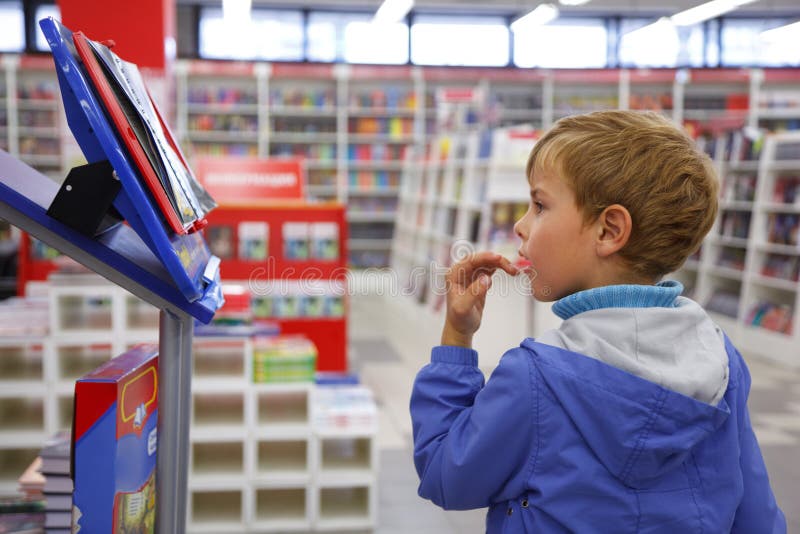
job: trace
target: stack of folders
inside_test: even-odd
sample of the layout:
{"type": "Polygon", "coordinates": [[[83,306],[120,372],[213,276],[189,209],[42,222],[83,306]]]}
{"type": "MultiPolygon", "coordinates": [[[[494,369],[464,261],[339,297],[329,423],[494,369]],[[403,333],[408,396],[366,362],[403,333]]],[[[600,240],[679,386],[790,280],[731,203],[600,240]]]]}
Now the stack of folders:
{"type": "Polygon", "coordinates": [[[44,495],[46,503],[45,512],[45,532],[56,534],[67,534],[71,532],[73,483],[70,472],[70,463],[71,435],[69,431],[63,431],[57,433],[45,443],[40,454],[42,462],[40,469],[45,478],[44,495]]]}

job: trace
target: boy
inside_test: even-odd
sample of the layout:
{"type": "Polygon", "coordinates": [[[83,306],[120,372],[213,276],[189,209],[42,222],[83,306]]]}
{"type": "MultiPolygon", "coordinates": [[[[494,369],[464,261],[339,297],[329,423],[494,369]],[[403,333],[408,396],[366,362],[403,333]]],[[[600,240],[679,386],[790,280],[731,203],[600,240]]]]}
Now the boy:
{"type": "Polygon", "coordinates": [[[512,275],[521,274],[507,259],[484,251],[454,265],[448,275],[447,312],[441,342],[416,378],[411,399],[416,468],[421,480],[419,494],[446,509],[489,508],[485,527],[488,533],[555,532],[705,532],[784,533],[786,521],[776,503],[746,406],[751,378],[742,357],[696,302],[680,296],[681,284],[659,278],[677,269],[698,246],[713,224],[717,208],[718,182],[709,160],[682,131],[657,114],[611,110],[561,119],[533,148],[526,168],[532,204],[514,229],[522,242],[518,253],[532,264],[526,271],[535,299],[554,302],[553,311],[564,320],[561,326],[506,352],[486,384],[470,342],[478,328],[492,273],[500,269],[512,275]]]}

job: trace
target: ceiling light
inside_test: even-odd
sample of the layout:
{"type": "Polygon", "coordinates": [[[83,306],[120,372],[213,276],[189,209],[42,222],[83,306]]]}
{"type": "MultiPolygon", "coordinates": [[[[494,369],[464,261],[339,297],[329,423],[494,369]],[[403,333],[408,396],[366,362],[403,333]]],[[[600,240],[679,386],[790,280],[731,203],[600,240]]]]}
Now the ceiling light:
{"type": "Polygon", "coordinates": [[[545,25],[558,17],[559,11],[555,5],[551,4],[541,4],[525,15],[513,21],[510,27],[513,32],[523,31],[538,26],[545,25]]]}
{"type": "Polygon", "coordinates": [[[632,38],[636,39],[645,34],[651,36],[664,33],[671,30],[674,31],[674,25],[669,17],[661,17],[656,21],[636,29],[623,35],[627,39],[632,38]]]}
{"type": "Polygon", "coordinates": [[[751,3],[757,0],[714,0],[672,15],[669,19],[677,26],[690,26],[719,16],[730,11],[734,10],[743,5],[751,3]]]}
{"type": "Polygon", "coordinates": [[[396,23],[402,21],[410,11],[414,4],[414,0],[385,0],[383,2],[375,14],[373,20],[374,22],[389,23],[396,23]]]}
{"type": "Polygon", "coordinates": [[[800,21],[798,21],[793,23],[768,30],[764,31],[760,33],[760,38],[765,41],[784,41],[790,39],[796,39],[800,38],[800,21]]]}
{"type": "Polygon", "coordinates": [[[583,5],[589,2],[591,0],[559,0],[560,5],[571,6],[578,6],[583,5]]]}

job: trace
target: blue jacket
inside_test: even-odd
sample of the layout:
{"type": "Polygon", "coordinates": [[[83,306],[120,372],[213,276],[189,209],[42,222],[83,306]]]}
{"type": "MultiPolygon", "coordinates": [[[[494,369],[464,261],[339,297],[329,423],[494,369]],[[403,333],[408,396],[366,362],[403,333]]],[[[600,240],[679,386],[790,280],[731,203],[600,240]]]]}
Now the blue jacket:
{"type": "Polygon", "coordinates": [[[704,403],[587,356],[529,339],[505,354],[486,385],[477,365],[477,353],[469,349],[443,346],[433,348],[431,363],[418,372],[411,399],[416,468],[420,478],[419,494],[446,509],[489,508],[486,523],[487,533],[559,532],[672,533],[706,532],[785,533],[787,524],[773,496],[760,450],[751,427],[746,404],[750,386],[750,374],[740,354],[725,337],[729,378],[721,400],[714,404],[704,403]]]}

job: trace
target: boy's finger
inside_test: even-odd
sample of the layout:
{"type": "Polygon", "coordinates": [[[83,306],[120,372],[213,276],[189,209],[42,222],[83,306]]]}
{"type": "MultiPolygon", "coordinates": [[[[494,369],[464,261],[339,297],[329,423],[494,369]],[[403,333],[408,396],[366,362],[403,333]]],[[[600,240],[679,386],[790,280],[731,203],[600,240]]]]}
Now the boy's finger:
{"type": "Polygon", "coordinates": [[[452,295],[452,299],[450,305],[456,313],[464,314],[468,313],[473,307],[477,307],[479,311],[482,309],[488,291],[491,286],[491,276],[482,273],[477,279],[454,295],[452,295]]]}
{"type": "Polygon", "coordinates": [[[467,285],[479,275],[485,273],[491,275],[495,270],[499,268],[511,275],[518,275],[518,268],[511,263],[508,259],[501,255],[492,252],[484,251],[472,255],[462,260],[453,266],[451,272],[456,279],[467,285]]]}

